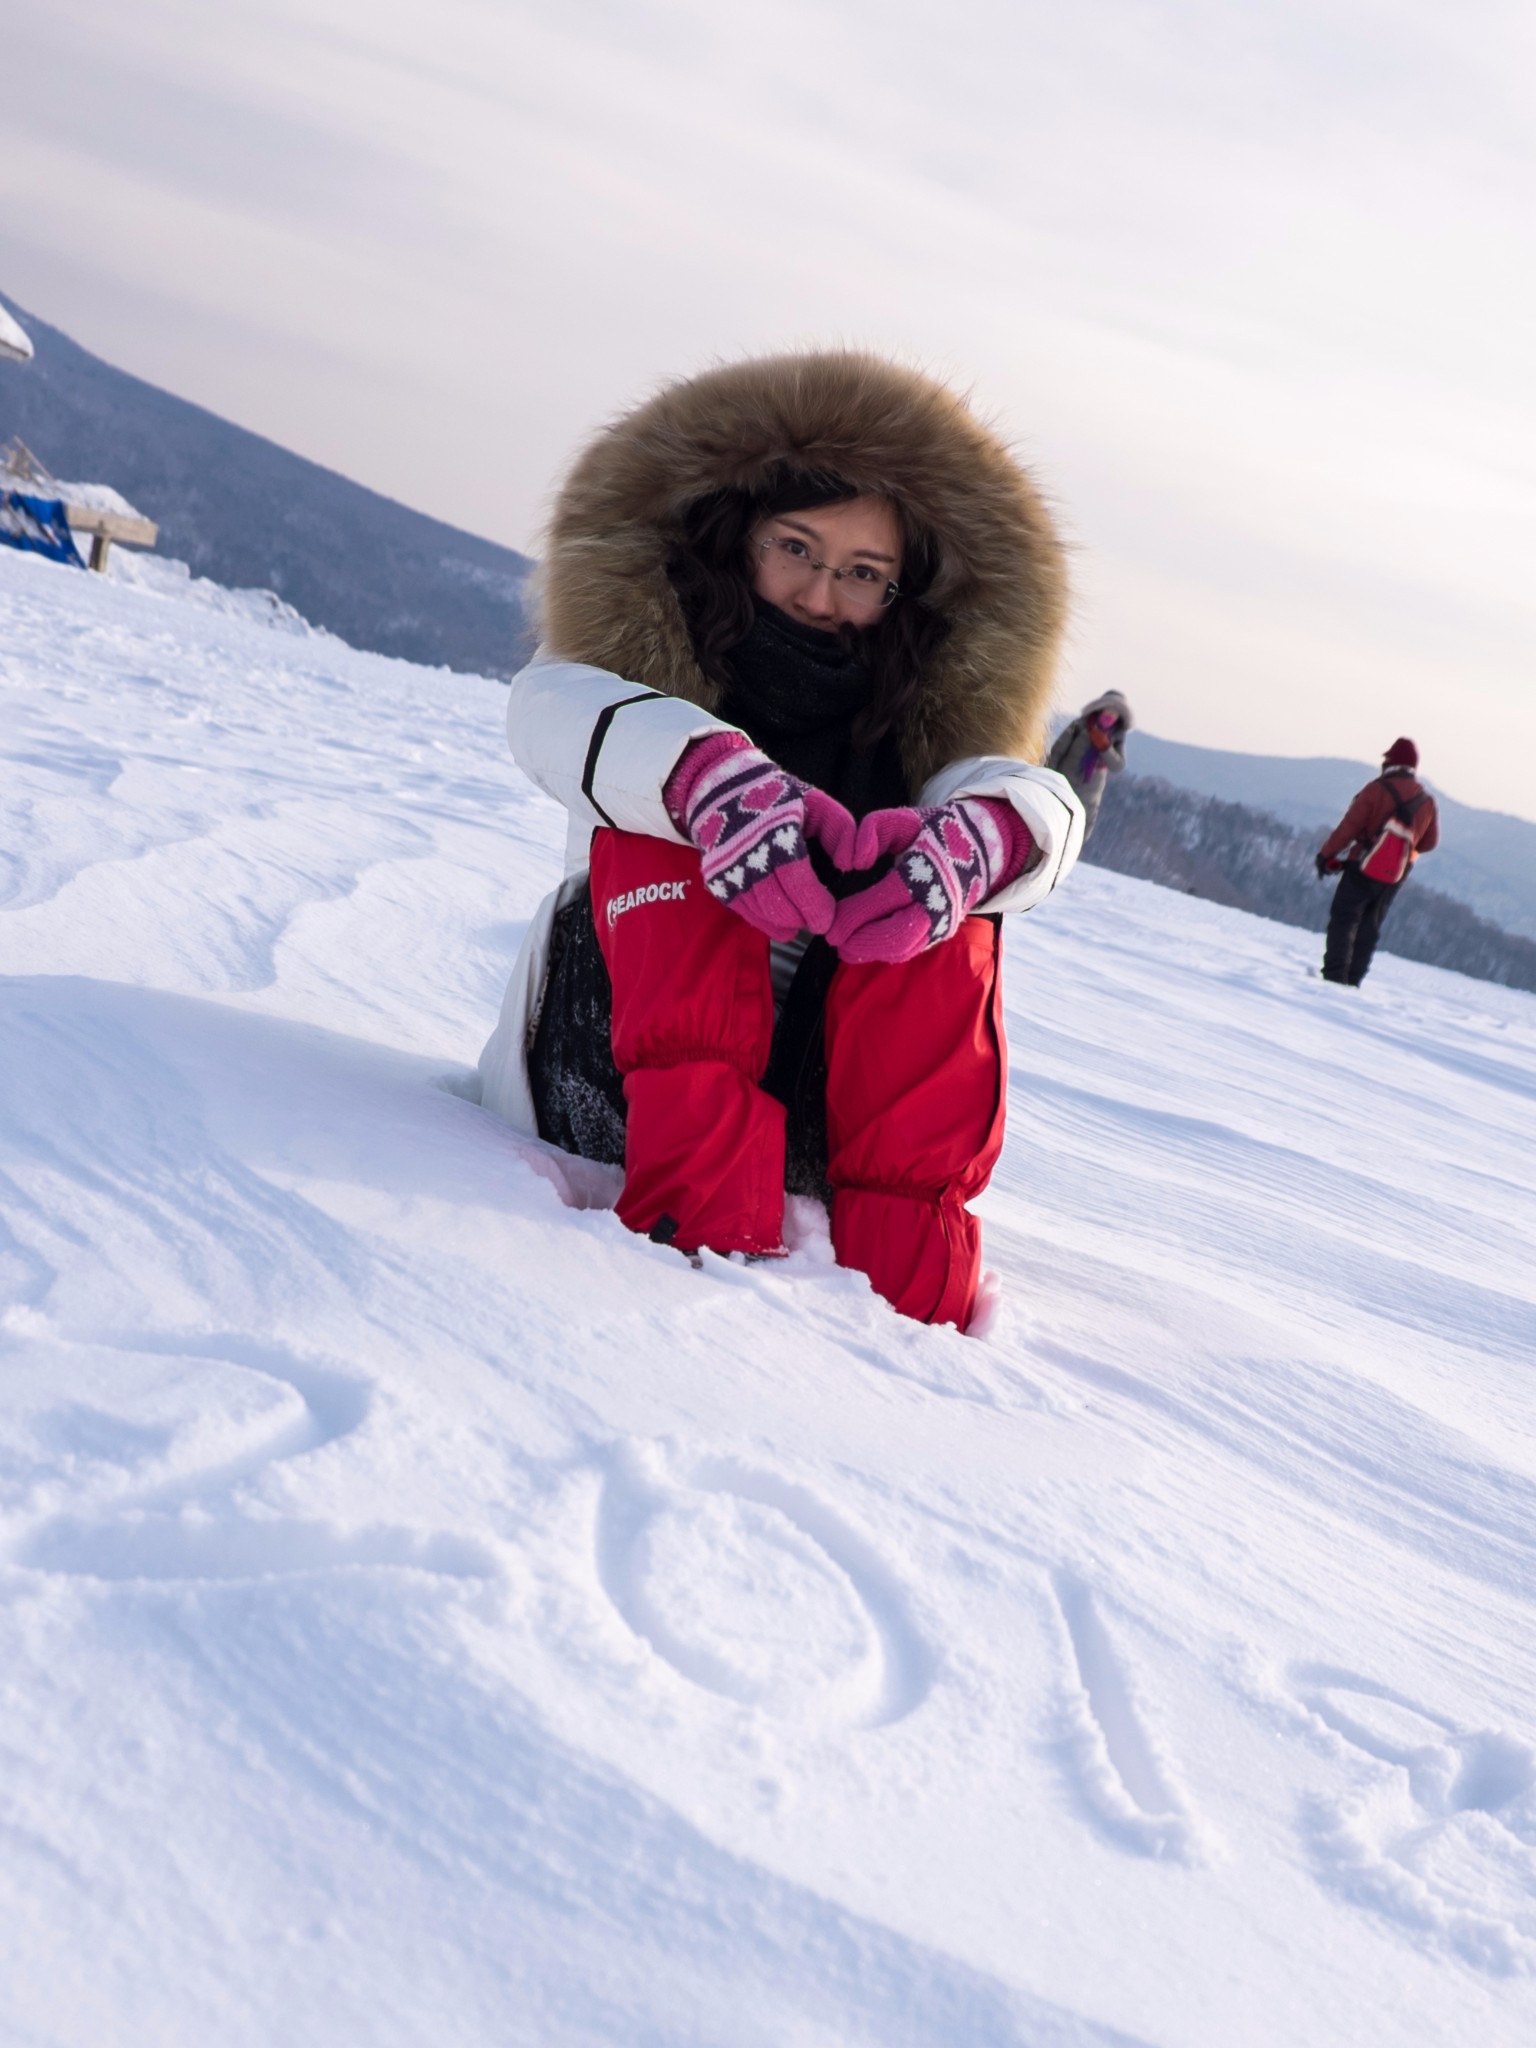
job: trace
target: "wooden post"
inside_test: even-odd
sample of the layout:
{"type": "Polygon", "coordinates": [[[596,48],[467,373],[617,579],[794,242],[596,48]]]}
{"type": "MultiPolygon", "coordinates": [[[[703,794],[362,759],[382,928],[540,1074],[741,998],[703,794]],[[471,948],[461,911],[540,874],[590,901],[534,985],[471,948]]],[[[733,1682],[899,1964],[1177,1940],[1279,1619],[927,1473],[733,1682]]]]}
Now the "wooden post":
{"type": "Polygon", "coordinates": [[[90,557],[90,568],[99,573],[105,573],[112,543],[111,536],[104,532],[98,532],[93,536],[90,557]]]}

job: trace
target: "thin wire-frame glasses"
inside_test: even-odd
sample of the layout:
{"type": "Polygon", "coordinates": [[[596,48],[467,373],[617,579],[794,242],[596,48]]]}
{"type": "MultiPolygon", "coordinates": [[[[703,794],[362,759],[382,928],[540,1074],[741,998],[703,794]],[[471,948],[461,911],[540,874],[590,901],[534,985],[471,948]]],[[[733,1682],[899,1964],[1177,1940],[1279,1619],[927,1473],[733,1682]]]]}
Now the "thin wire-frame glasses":
{"type": "Polygon", "coordinates": [[[754,543],[765,560],[771,550],[784,568],[797,573],[801,581],[826,569],[852,606],[872,613],[885,609],[900,593],[898,584],[883,576],[878,568],[868,563],[856,563],[844,568],[833,568],[827,563],[813,559],[804,541],[796,537],[770,535],[754,543]]]}

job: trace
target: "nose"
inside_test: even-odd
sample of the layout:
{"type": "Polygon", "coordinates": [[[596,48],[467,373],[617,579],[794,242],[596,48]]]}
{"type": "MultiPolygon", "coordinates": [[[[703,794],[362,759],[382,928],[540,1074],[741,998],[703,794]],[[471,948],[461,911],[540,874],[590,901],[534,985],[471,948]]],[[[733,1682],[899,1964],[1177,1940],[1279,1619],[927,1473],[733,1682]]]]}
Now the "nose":
{"type": "Polygon", "coordinates": [[[836,586],[830,566],[820,565],[808,576],[796,593],[796,607],[806,619],[824,620],[836,616],[836,586]]]}

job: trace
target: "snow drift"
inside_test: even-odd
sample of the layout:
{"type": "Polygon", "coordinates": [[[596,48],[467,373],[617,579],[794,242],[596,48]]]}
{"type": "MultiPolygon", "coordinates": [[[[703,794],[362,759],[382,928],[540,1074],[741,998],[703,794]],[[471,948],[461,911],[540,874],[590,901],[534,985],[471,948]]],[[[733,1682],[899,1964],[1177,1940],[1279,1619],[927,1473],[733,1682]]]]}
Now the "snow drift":
{"type": "Polygon", "coordinates": [[[462,1094],[524,922],[558,865],[559,817],[503,755],[501,691],[214,606],[0,557],[6,826],[0,875],[0,1303],[0,2036],[63,2048],[374,2044],[1205,2044],[1526,2043],[1536,2023],[1536,1000],[1388,958],[1360,993],[1319,985],[1312,937],[1092,869],[1009,933],[1010,1141],[983,1212],[1006,1297],[986,1343],[901,1323],[831,1259],[813,1207],[784,1266],[688,1265],[618,1228],[603,1177],[524,1149],[462,1094]]]}

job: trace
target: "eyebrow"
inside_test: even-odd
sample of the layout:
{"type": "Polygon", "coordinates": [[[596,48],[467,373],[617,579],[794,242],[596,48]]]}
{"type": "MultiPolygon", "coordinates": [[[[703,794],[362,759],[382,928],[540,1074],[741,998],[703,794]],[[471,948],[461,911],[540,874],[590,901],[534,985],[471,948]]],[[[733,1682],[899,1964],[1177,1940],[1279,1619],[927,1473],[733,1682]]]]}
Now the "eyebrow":
{"type": "MultiPolygon", "coordinates": [[[[811,540],[819,547],[825,547],[826,543],[821,531],[811,524],[788,514],[774,515],[779,524],[790,528],[802,536],[811,540]]],[[[868,549],[856,549],[852,552],[857,557],[886,566],[894,566],[896,558],[891,555],[868,549]]]]}

